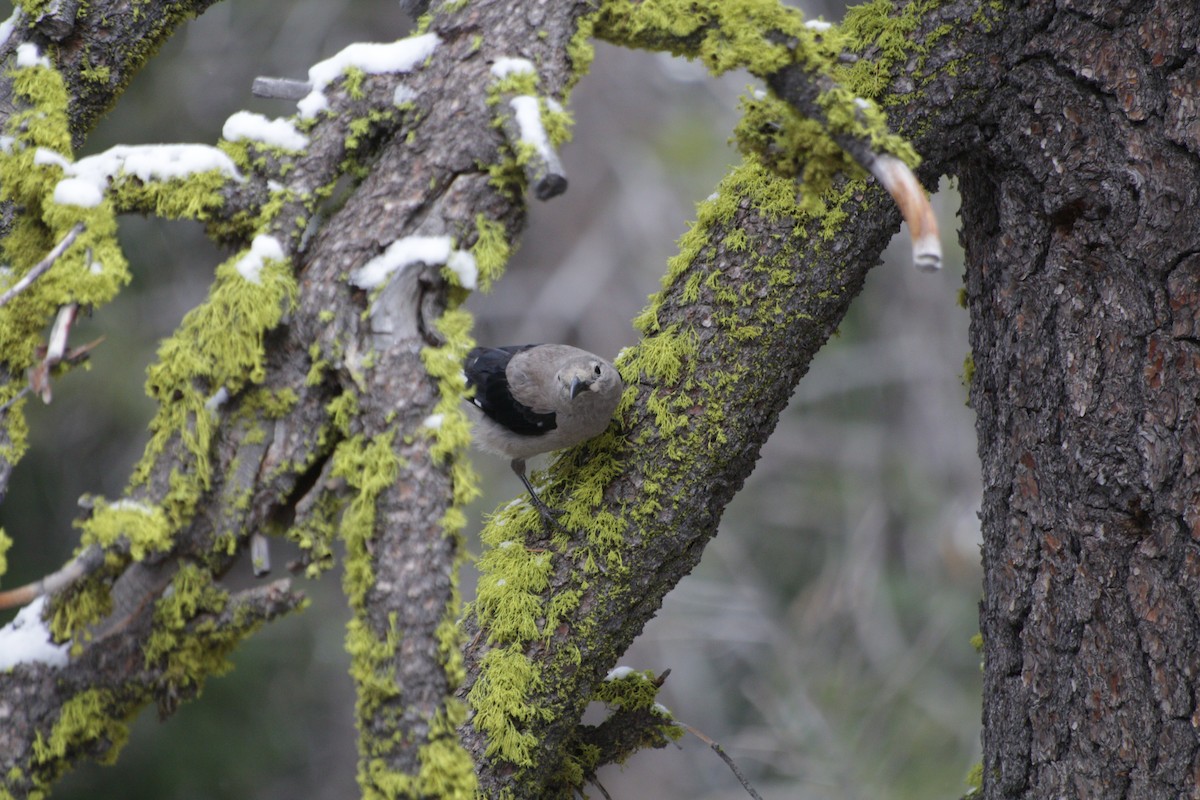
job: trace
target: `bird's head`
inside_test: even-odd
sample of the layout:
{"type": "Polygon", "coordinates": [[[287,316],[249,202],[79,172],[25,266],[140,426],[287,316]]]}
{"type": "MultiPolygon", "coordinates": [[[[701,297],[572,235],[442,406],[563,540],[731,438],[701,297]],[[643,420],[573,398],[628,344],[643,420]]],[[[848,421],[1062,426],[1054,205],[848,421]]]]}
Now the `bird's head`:
{"type": "Polygon", "coordinates": [[[623,387],[621,379],[615,368],[607,362],[594,356],[574,358],[557,373],[558,381],[563,390],[572,401],[587,393],[594,393],[596,397],[605,398],[619,395],[623,387]]]}

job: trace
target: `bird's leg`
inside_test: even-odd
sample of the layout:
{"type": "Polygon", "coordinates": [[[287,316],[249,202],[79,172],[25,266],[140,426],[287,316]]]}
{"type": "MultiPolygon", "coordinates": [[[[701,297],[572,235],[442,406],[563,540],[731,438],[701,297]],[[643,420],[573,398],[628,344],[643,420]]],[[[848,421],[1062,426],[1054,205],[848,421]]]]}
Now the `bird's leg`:
{"type": "Polygon", "coordinates": [[[526,475],[524,459],[516,458],[511,461],[511,467],[520,479],[529,493],[533,504],[546,524],[565,532],[565,528],[558,522],[557,517],[561,512],[550,508],[540,499],[526,475]]]}

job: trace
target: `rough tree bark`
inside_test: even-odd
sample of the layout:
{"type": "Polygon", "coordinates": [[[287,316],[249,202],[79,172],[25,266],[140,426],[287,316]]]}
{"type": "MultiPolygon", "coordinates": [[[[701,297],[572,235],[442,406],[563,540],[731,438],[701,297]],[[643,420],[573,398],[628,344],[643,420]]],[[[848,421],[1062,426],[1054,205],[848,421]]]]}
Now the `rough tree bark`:
{"type": "MultiPolygon", "coordinates": [[[[57,631],[77,636],[68,666],[22,665],[0,677],[0,787],[15,797],[40,790],[79,757],[104,757],[122,737],[125,719],[150,701],[169,713],[254,626],[302,602],[283,584],[232,597],[214,583],[252,532],[282,533],[303,542],[320,566],[335,526],[345,540],[365,795],[567,797],[599,766],[668,739],[673,729],[636,676],[617,689],[603,677],[678,581],[694,566],[810,360],[840,320],[899,220],[885,192],[840,154],[870,146],[909,155],[905,142],[871,126],[856,98],[873,100],[922,157],[921,177],[960,176],[975,368],[972,390],[984,467],[985,796],[1181,796],[1197,791],[1196,624],[1198,276],[1196,205],[1199,12],[1188,4],[868,3],[831,31],[805,27],[773,3],[563,3],[446,3],[424,28],[437,47],[405,72],[338,79],[302,153],[250,149],[239,166],[247,179],[190,201],[116,182],[107,210],[196,215],[240,248],[269,234],[283,250],[263,267],[257,301],[279,313],[257,318],[242,305],[235,261],[223,266],[209,301],[164,348],[149,385],[161,404],[155,438],[126,495],[136,506],[100,505],[88,540],[109,559],[53,600],[57,631]],[[646,339],[619,362],[630,388],[612,431],[557,461],[546,495],[564,509],[572,538],[539,534],[535,515],[519,508],[497,515],[486,533],[479,593],[460,630],[454,572],[461,556],[456,508],[470,488],[461,460],[454,364],[469,341],[458,305],[465,289],[435,258],[375,295],[357,290],[346,277],[405,236],[447,236],[477,259],[482,283],[494,278],[524,218],[522,168],[537,156],[502,134],[511,94],[538,95],[547,122],[586,63],[586,36],[701,58],[714,70],[747,67],[783,99],[751,99],[737,137],[746,161],[718,188],[638,325],[646,339]],[[363,179],[326,220],[321,198],[347,170],[363,179]],[[512,56],[529,60],[537,76],[498,82],[490,67],[512,56]],[[619,709],[601,727],[581,725],[583,708],[599,697],[619,709]],[[216,339],[250,343],[231,358],[216,339]],[[153,516],[149,534],[130,517],[153,516]]],[[[179,4],[145,3],[134,16],[91,2],[67,29],[21,26],[0,49],[10,68],[18,41],[38,42],[65,76],[64,141],[77,143],[149,51],[132,44],[177,23],[179,4]],[[104,86],[93,79],[98,49],[112,72],[104,86]]],[[[66,225],[30,183],[6,187],[0,233],[42,247],[19,255],[24,269],[42,257],[66,225]]],[[[48,145],[21,110],[42,102],[7,72],[0,87],[10,159],[48,145]]],[[[38,352],[4,352],[8,380],[0,401],[15,398],[38,352]]],[[[74,253],[104,245],[103,219],[93,217],[74,253]]],[[[45,296],[38,331],[72,295],[45,296]]]]}
{"type": "Polygon", "coordinates": [[[1195,687],[1200,663],[1200,414],[1200,256],[1200,55],[1196,51],[1200,9],[1193,2],[1035,4],[1010,13],[1021,32],[995,66],[1001,78],[979,111],[980,142],[962,160],[960,169],[975,373],[970,399],[977,412],[985,494],[983,506],[985,587],[981,615],[985,645],[984,774],[987,797],[1200,797],[1200,708],[1195,687]]]}

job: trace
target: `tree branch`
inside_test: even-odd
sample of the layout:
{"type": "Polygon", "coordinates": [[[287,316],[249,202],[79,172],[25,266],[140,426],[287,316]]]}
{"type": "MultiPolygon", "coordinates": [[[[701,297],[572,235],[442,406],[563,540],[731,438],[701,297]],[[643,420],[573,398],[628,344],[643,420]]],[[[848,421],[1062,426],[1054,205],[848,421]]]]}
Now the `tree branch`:
{"type": "MultiPolygon", "coordinates": [[[[727,503],[752,469],[760,448],[813,356],[836,328],[899,220],[879,185],[866,182],[843,160],[818,180],[808,167],[791,172],[781,162],[827,152],[815,137],[809,154],[780,144],[774,158],[755,136],[759,130],[799,125],[777,106],[763,101],[739,128],[748,158],[700,209],[698,224],[683,240],[660,292],[636,323],[646,338],[617,362],[630,388],[617,425],[609,434],[561,456],[553,467],[548,502],[569,511],[564,520],[574,538],[538,536],[533,516],[517,508],[498,513],[485,531],[478,598],[466,623],[473,644],[468,649],[466,695],[476,713],[463,735],[476,760],[488,767],[479,773],[484,793],[538,797],[571,762],[563,749],[602,676],[658,609],[664,595],[695,566],[727,503]],[[791,177],[803,173],[806,182],[798,188],[791,177]],[[554,710],[544,715],[526,713],[529,708],[554,710]],[[523,743],[537,743],[536,757],[523,743]],[[805,201],[796,205],[797,187],[805,201]]],[[[600,10],[595,31],[614,42],[701,55],[710,30],[687,30],[683,19],[661,29],[629,17],[643,11],[653,20],[653,4],[609,3],[600,10]]],[[[924,130],[916,149],[939,157],[925,162],[924,173],[935,177],[948,167],[944,155],[958,144],[937,139],[949,121],[937,107],[912,106],[891,121],[897,131],[924,130]]],[[[904,56],[894,56],[874,66],[895,85],[927,76],[932,93],[957,91],[949,73],[914,76],[904,56]]],[[[980,33],[962,24],[941,40],[948,52],[972,52],[963,40],[980,33]]],[[[694,19],[719,19],[724,11],[715,5],[694,19]]],[[[967,62],[959,74],[977,77],[977,68],[967,62]]],[[[921,30],[930,30],[939,20],[919,18],[921,30]]],[[[934,53],[927,63],[937,65],[950,56],[934,53]]],[[[771,24],[759,29],[764,37],[777,29],[771,24]]]]}

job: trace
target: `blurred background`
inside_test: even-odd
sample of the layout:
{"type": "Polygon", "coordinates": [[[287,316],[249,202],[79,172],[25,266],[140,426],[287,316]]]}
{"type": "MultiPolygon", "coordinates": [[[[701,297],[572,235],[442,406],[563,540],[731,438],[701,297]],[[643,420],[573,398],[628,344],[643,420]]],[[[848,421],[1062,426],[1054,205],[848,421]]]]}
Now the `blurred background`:
{"type": "MultiPolygon", "coordinates": [[[[937,196],[948,268],[933,277],[913,270],[906,241],[897,237],[837,335],[816,359],[698,569],[679,585],[621,663],[638,669],[673,670],[660,698],[678,718],[719,741],[766,798],[954,798],[963,794],[965,773],[979,758],[979,658],[968,642],[977,629],[979,464],[962,375],[968,317],[955,301],[962,279],[954,191],[946,186],[937,196]]],[[[489,295],[471,298],[479,342],[569,341],[610,357],[637,340],[629,321],[645,304],[696,207],[738,156],[728,144],[739,95],[754,85],[744,72],[714,80],[695,64],[598,45],[596,62],[571,99],[576,138],[563,152],[571,187],[565,196],[532,207],[529,227],[505,277],[489,295]]],[[[356,796],[353,693],[342,643],[347,613],[337,573],[305,585],[313,606],[264,630],[233,655],[234,669],[164,723],[147,709],[115,766],[83,765],[58,786],[53,798],[342,798],[356,796]]],[[[216,264],[224,257],[194,224],[126,217],[120,232],[135,278],[119,299],[79,327],[74,342],[107,336],[88,369],[58,381],[52,406],[28,404],[32,449],[16,470],[0,523],[15,540],[3,586],[13,587],[58,568],[73,551],[76,499],[85,492],[118,497],[145,442],[152,406],[141,390],[158,342],[205,296],[216,264]]],[[[215,5],[163,48],[88,141],[85,155],[118,143],[215,142],[228,115],[245,108],[274,116],[291,113],[288,104],[255,100],[248,91],[255,75],[303,78],[308,66],[354,41],[400,38],[409,28],[392,3],[369,0],[262,0],[215,5]]],[[[688,736],[675,747],[643,753],[598,775],[612,797],[714,800],[747,796],[727,767],[698,739],[688,736]]],[[[521,493],[506,463],[477,454],[485,492],[470,509],[473,553],[480,515],[521,493]]],[[[807,16],[837,21],[844,7],[815,0],[801,5],[807,16]]]]}

